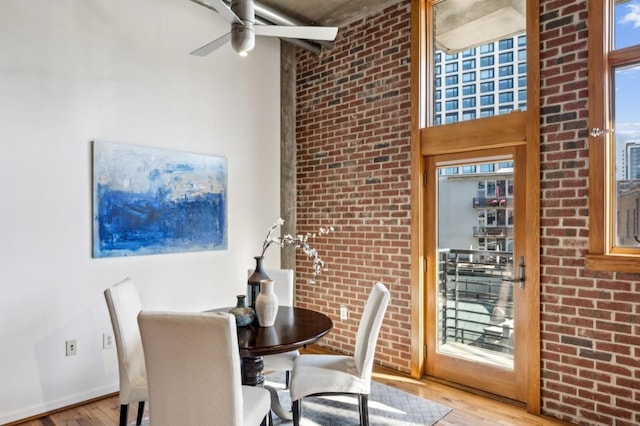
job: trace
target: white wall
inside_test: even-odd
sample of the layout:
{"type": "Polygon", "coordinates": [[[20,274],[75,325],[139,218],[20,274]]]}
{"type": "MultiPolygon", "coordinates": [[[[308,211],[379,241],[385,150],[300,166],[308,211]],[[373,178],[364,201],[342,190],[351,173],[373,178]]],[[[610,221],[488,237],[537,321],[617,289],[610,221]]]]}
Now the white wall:
{"type": "MultiPolygon", "coordinates": [[[[187,0],[3,0],[0,4],[0,180],[2,184],[0,214],[0,424],[12,421],[118,390],[116,350],[102,350],[102,332],[112,332],[102,292],[107,287],[129,275],[136,280],[145,307],[194,310],[234,304],[236,294],[245,292],[247,269],[254,266],[253,256],[259,254],[264,235],[279,213],[279,40],[259,39],[255,50],[248,58],[240,58],[227,46],[205,58],[190,56],[188,52],[227,32],[229,27],[218,14],[187,0]],[[91,142],[94,138],[227,157],[229,170],[229,250],[222,251],[99,259],[91,258],[91,142]],[[65,357],[66,339],[77,339],[78,356],[65,357]]],[[[281,254],[273,249],[265,261],[268,267],[278,267],[281,254]]]]}

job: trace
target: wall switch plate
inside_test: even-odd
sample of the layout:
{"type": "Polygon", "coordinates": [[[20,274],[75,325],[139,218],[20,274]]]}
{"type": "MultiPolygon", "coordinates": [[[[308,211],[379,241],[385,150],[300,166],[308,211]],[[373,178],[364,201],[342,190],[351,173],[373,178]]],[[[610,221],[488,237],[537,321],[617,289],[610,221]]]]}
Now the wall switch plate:
{"type": "Polygon", "coordinates": [[[66,356],[73,356],[77,355],[77,344],[76,339],[71,339],[73,340],[67,340],[66,343],[66,356]]]}
{"type": "Polygon", "coordinates": [[[341,321],[344,321],[348,319],[348,310],[346,305],[341,305],[340,310],[340,317],[341,321]]]}
{"type": "Polygon", "coordinates": [[[103,349],[109,349],[113,347],[114,345],[114,339],[112,334],[108,333],[103,333],[103,349]]]}

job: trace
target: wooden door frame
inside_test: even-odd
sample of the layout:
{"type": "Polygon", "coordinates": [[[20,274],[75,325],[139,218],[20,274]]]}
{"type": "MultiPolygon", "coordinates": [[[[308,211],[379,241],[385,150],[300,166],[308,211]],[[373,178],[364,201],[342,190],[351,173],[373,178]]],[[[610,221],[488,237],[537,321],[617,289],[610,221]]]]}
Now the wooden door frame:
{"type": "MultiPolygon", "coordinates": [[[[469,142],[460,144],[428,143],[434,140],[443,140],[452,129],[464,131],[460,123],[436,127],[426,127],[428,113],[426,100],[432,95],[429,83],[431,70],[428,66],[428,57],[431,47],[431,36],[428,30],[428,23],[431,19],[431,6],[436,0],[411,0],[412,27],[411,44],[411,99],[412,171],[411,175],[412,191],[411,227],[412,235],[411,300],[412,304],[411,323],[411,376],[418,378],[424,374],[426,350],[425,328],[426,310],[425,272],[429,262],[425,257],[425,223],[430,223],[424,205],[425,195],[425,165],[424,156],[448,152],[461,152],[474,147],[472,134],[487,131],[492,127],[485,119],[477,120],[476,128],[463,126],[467,129],[476,129],[467,134],[469,142]]],[[[502,120],[511,120],[509,125],[502,125],[500,133],[491,133],[498,146],[510,146],[524,143],[526,150],[525,174],[527,183],[525,219],[525,233],[530,250],[527,250],[525,260],[528,272],[526,302],[530,309],[526,325],[528,334],[532,336],[526,356],[526,383],[519,383],[520,388],[527,390],[525,397],[528,413],[540,414],[541,405],[540,396],[541,363],[540,358],[540,260],[539,256],[540,236],[540,119],[539,0],[527,0],[527,110],[502,116],[502,120]]]]}

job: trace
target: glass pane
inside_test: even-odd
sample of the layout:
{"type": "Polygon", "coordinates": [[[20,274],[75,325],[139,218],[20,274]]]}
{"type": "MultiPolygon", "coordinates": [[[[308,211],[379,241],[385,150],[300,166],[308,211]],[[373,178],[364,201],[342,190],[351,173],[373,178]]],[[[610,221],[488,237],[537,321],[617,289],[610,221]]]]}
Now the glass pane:
{"type": "Polygon", "coordinates": [[[638,248],[640,244],[640,111],[637,107],[637,101],[640,97],[640,62],[633,65],[614,69],[613,74],[614,98],[613,107],[615,148],[613,154],[615,167],[613,195],[613,204],[616,214],[613,218],[613,224],[614,247],[621,247],[638,248]]]}
{"type": "Polygon", "coordinates": [[[513,346],[514,324],[513,283],[504,279],[512,277],[513,263],[513,163],[509,157],[498,161],[479,158],[474,161],[455,164],[440,165],[437,169],[438,265],[438,352],[513,370],[513,346]]]}
{"type": "Polygon", "coordinates": [[[433,27],[434,39],[434,53],[433,74],[434,98],[431,104],[432,125],[438,125],[509,113],[515,109],[526,109],[526,37],[524,16],[526,0],[484,0],[485,7],[468,8],[468,0],[444,0],[433,5],[434,17],[433,27]],[[449,105],[452,109],[447,109],[447,115],[435,110],[435,87],[440,87],[442,81],[447,88],[458,88],[459,103],[449,105]],[[470,106],[470,100],[463,102],[461,97],[475,95],[474,106],[470,106]]]}
{"type": "Polygon", "coordinates": [[[614,39],[614,49],[618,49],[632,46],[640,44],[640,0],[616,0],[614,8],[614,21],[613,25],[614,39]]]}

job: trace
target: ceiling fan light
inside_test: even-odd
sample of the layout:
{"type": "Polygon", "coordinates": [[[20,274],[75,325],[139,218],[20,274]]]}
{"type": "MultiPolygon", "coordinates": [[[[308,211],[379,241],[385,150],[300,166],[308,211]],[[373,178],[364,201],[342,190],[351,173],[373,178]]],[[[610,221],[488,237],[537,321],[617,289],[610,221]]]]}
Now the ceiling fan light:
{"type": "Polygon", "coordinates": [[[246,55],[254,49],[255,45],[255,34],[253,30],[252,25],[242,26],[237,26],[232,24],[231,42],[233,50],[242,55],[246,55]]]}

